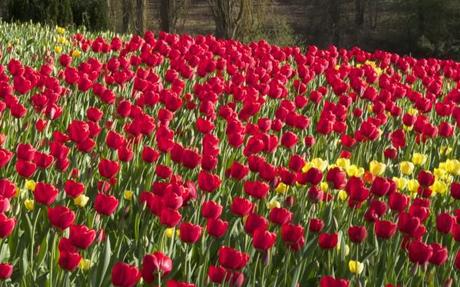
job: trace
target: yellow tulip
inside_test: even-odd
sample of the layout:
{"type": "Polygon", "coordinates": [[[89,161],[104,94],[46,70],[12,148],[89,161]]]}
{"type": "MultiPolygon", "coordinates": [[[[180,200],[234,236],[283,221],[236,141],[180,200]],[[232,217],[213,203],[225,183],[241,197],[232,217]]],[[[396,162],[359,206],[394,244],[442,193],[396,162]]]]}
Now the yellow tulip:
{"type": "Polygon", "coordinates": [[[81,56],[81,52],[78,50],[73,50],[71,56],[74,58],[79,58],[81,56]]]}
{"type": "Polygon", "coordinates": [[[281,182],[280,182],[275,189],[275,192],[278,193],[283,194],[281,193],[286,193],[288,190],[288,186],[285,184],[281,182]]]}
{"type": "Polygon", "coordinates": [[[172,238],[174,236],[174,232],[175,232],[174,228],[167,228],[165,231],[165,236],[168,238],[172,238]]]}
{"type": "Polygon", "coordinates": [[[129,190],[125,190],[124,193],[124,198],[129,201],[132,200],[133,196],[133,191],[129,190]]]}
{"type": "Polygon", "coordinates": [[[82,258],[80,261],[79,266],[80,269],[85,271],[90,269],[92,265],[92,263],[90,259],[86,259],[82,258]]]}
{"type": "Polygon", "coordinates": [[[78,197],[74,198],[74,204],[77,206],[82,208],[85,207],[88,202],[89,198],[90,197],[85,196],[84,194],[80,194],[78,197]]]}
{"type": "Polygon", "coordinates": [[[419,153],[414,153],[412,158],[412,162],[416,165],[420,165],[418,166],[425,164],[425,163],[427,160],[427,156],[423,154],[419,153]]]}
{"type": "Polygon", "coordinates": [[[311,164],[314,165],[312,166],[322,171],[326,170],[327,166],[328,166],[328,162],[320,158],[315,158],[311,160],[311,164]]]}
{"type": "Polygon", "coordinates": [[[54,50],[56,54],[60,54],[62,51],[62,47],[60,46],[56,46],[55,45],[54,50]]]}
{"type": "Polygon", "coordinates": [[[348,265],[349,267],[350,272],[358,275],[361,274],[364,268],[364,264],[358,261],[352,260],[350,260],[348,265]]]}
{"type": "Polygon", "coordinates": [[[321,182],[320,187],[323,192],[326,192],[329,188],[329,186],[327,182],[321,182]]]}
{"type": "Polygon", "coordinates": [[[26,199],[24,202],[24,205],[28,211],[30,211],[34,210],[35,203],[34,205],[34,200],[30,199],[26,199]]]}
{"type": "Polygon", "coordinates": [[[56,28],[56,32],[59,34],[64,34],[65,32],[65,28],[57,26],[56,28]]]}
{"type": "Polygon", "coordinates": [[[441,194],[446,194],[448,189],[448,187],[444,182],[439,180],[435,180],[435,181],[431,187],[429,188],[431,188],[433,192],[441,194]]]}
{"type": "Polygon", "coordinates": [[[375,160],[370,161],[369,170],[373,176],[379,176],[383,175],[386,169],[386,165],[375,160]]]}
{"type": "Polygon", "coordinates": [[[24,188],[25,186],[25,190],[26,189],[33,192],[34,191],[35,191],[36,186],[36,182],[33,180],[26,180],[25,184],[24,188]]]}
{"type": "Polygon", "coordinates": [[[276,208],[282,207],[281,206],[280,202],[275,199],[270,200],[267,204],[266,203],[267,208],[271,210],[271,209],[276,208]]]}
{"type": "Polygon", "coordinates": [[[346,201],[348,197],[348,194],[345,192],[347,191],[341,190],[338,192],[338,196],[341,201],[346,201]]]}
{"type": "Polygon", "coordinates": [[[408,190],[412,193],[417,193],[418,187],[419,189],[419,184],[417,180],[416,179],[412,179],[408,181],[407,186],[408,190]]]}
{"type": "Polygon", "coordinates": [[[414,169],[414,164],[411,162],[407,161],[403,161],[399,163],[399,168],[401,173],[405,175],[409,175],[413,173],[414,169]]]}
{"type": "Polygon", "coordinates": [[[354,176],[358,176],[359,172],[359,168],[355,165],[353,164],[349,166],[345,169],[345,170],[348,176],[349,177],[354,176]]]}
{"type": "Polygon", "coordinates": [[[399,190],[403,190],[407,187],[408,181],[406,178],[402,177],[401,178],[393,177],[393,181],[395,182],[398,189],[399,190]]]}
{"type": "Polygon", "coordinates": [[[350,164],[350,159],[344,158],[338,158],[336,161],[336,165],[343,169],[345,169],[350,166],[351,162],[350,164]]]}

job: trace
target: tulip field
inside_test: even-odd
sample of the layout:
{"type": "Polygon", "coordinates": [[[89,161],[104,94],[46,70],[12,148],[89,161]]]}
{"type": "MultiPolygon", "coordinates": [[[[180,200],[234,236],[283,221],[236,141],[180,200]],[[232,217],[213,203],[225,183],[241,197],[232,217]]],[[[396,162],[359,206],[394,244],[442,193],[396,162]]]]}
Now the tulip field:
{"type": "Polygon", "coordinates": [[[421,59],[382,51],[368,52],[358,48],[279,47],[263,41],[245,44],[234,40],[219,40],[212,36],[194,36],[147,32],[141,36],[96,33],[36,25],[0,23],[0,286],[84,286],[95,287],[168,286],[242,286],[333,287],[460,286],[460,63],[451,60],[421,59]]]}

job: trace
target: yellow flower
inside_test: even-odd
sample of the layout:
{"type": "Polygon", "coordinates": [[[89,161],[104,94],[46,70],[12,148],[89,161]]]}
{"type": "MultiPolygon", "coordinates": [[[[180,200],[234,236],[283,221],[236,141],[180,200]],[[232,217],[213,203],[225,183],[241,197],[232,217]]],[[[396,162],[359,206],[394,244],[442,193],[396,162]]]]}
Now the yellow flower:
{"type": "Polygon", "coordinates": [[[446,168],[449,173],[455,175],[460,175],[460,161],[455,159],[453,160],[447,160],[446,163],[446,168]]]}
{"type": "Polygon", "coordinates": [[[54,49],[55,53],[60,54],[62,51],[62,47],[60,46],[55,46],[54,49]]]}
{"type": "Polygon", "coordinates": [[[282,206],[281,205],[279,201],[277,201],[274,197],[273,199],[269,201],[266,205],[268,209],[278,208],[282,206]]]}
{"type": "Polygon", "coordinates": [[[67,40],[65,37],[58,37],[57,42],[60,44],[66,44],[67,40]]]}
{"type": "Polygon", "coordinates": [[[275,189],[275,192],[280,193],[286,193],[288,189],[288,186],[285,184],[281,182],[280,182],[275,189]]]}
{"type": "Polygon", "coordinates": [[[416,179],[412,179],[408,181],[407,186],[408,190],[412,193],[417,193],[418,187],[419,189],[419,184],[417,180],[416,179]]]}
{"type": "Polygon", "coordinates": [[[355,165],[353,164],[349,166],[345,169],[345,170],[348,176],[349,177],[354,176],[358,176],[359,172],[359,168],[355,165]]]}
{"type": "Polygon", "coordinates": [[[345,192],[347,191],[341,190],[338,192],[338,196],[341,201],[346,201],[348,197],[347,193],[345,192]]]}
{"type": "Polygon", "coordinates": [[[327,182],[321,182],[320,187],[323,192],[326,192],[327,191],[329,187],[327,182]]]}
{"type": "Polygon", "coordinates": [[[367,107],[367,110],[370,114],[373,110],[373,108],[371,104],[370,103],[367,107]]]}
{"type": "Polygon", "coordinates": [[[444,182],[439,180],[435,180],[435,181],[431,187],[429,188],[431,188],[433,192],[441,194],[445,194],[447,192],[448,188],[448,186],[444,182]]]}
{"type": "Polygon", "coordinates": [[[71,56],[74,58],[79,58],[81,56],[81,52],[78,50],[73,50],[71,56]]]}
{"type": "Polygon", "coordinates": [[[411,175],[414,170],[414,164],[411,162],[407,161],[403,161],[399,163],[399,168],[401,173],[405,175],[411,175]]]}
{"type": "Polygon", "coordinates": [[[412,162],[416,165],[424,165],[427,160],[427,156],[423,154],[419,153],[414,153],[412,158],[412,162]]]}
{"type": "Polygon", "coordinates": [[[393,181],[395,182],[398,189],[399,190],[403,190],[407,187],[408,181],[406,178],[402,177],[401,178],[393,177],[393,181]]]}
{"type": "Polygon", "coordinates": [[[311,164],[314,165],[312,166],[322,171],[326,170],[326,169],[328,165],[328,161],[326,161],[320,158],[315,158],[311,160],[311,164]]]}
{"type": "Polygon", "coordinates": [[[441,146],[440,151],[441,154],[443,155],[447,155],[451,153],[453,149],[451,147],[447,146],[441,146]]]}
{"type": "Polygon", "coordinates": [[[445,177],[447,174],[447,170],[446,170],[442,168],[435,168],[433,172],[436,178],[442,179],[440,178],[445,178],[445,177]]]}
{"type": "Polygon", "coordinates": [[[15,197],[21,196],[20,195],[21,193],[21,189],[17,187],[16,186],[15,193],[15,197]]]}
{"type": "Polygon", "coordinates": [[[348,265],[349,267],[350,272],[358,275],[361,274],[364,268],[364,264],[358,261],[352,260],[350,260],[348,265]]]}
{"type": "Polygon", "coordinates": [[[79,263],[79,268],[85,271],[90,269],[92,265],[92,263],[90,259],[86,259],[82,258],[79,263]]]}
{"type": "Polygon", "coordinates": [[[411,115],[417,115],[418,111],[418,110],[414,108],[411,108],[408,110],[408,114],[411,115]]]}
{"type": "Polygon", "coordinates": [[[33,180],[26,180],[25,184],[24,188],[25,186],[25,190],[26,189],[33,192],[34,191],[35,191],[36,186],[36,182],[33,180]]]}
{"type": "Polygon", "coordinates": [[[124,198],[129,201],[132,200],[133,196],[133,191],[129,190],[125,190],[124,193],[124,198]]]}
{"type": "Polygon", "coordinates": [[[343,169],[345,169],[350,166],[350,159],[344,158],[338,158],[336,161],[336,165],[343,169]]]}
{"type": "Polygon", "coordinates": [[[83,208],[88,203],[89,197],[85,196],[84,194],[80,194],[78,197],[74,198],[74,204],[78,206],[79,207],[83,208]]]}
{"type": "Polygon", "coordinates": [[[306,162],[302,169],[302,172],[305,173],[312,167],[312,163],[311,162],[307,162],[307,164],[306,162]]]}
{"type": "Polygon", "coordinates": [[[175,232],[174,228],[167,228],[165,231],[165,236],[168,238],[172,238],[174,235],[174,230],[175,232]]]}
{"type": "Polygon", "coordinates": [[[65,28],[57,26],[56,28],[56,32],[59,34],[64,34],[65,32],[65,28]]]}
{"type": "Polygon", "coordinates": [[[34,200],[30,199],[26,199],[24,202],[24,205],[28,211],[32,211],[34,208],[34,200]]]}
{"type": "Polygon", "coordinates": [[[370,161],[369,170],[370,171],[372,175],[376,176],[380,176],[384,174],[386,167],[386,165],[375,160],[370,161]]]}

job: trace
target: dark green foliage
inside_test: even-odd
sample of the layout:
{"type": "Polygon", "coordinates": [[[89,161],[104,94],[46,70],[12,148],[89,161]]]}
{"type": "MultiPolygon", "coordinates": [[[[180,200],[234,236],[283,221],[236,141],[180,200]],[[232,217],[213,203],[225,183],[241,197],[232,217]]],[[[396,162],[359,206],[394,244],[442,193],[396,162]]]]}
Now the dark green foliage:
{"type": "Polygon", "coordinates": [[[31,0],[8,0],[7,8],[6,19],[10,21],[28,21],[44,23],[51,25],[70,26],[68,25],[84,26],[92,30],[103,30],[108,28],[108,9],[106,0],[31,0]]]}

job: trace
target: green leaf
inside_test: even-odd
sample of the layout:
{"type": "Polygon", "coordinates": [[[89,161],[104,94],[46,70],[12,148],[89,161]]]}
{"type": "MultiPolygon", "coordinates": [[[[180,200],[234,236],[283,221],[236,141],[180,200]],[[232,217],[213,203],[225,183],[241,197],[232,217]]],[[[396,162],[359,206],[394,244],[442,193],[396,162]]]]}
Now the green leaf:
{"type": "Polygon", "coordinates": [[[111,245],[109,236],[107,236],[107,239],[104,248],[103,255],[104,253],[103,263],[100,270],[98,270],[97,275],[98,273],[99,282],[97,286],[102,286],[108,269],[110,262],[112,253],[111,250],[111,245]]]}

